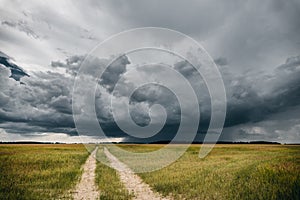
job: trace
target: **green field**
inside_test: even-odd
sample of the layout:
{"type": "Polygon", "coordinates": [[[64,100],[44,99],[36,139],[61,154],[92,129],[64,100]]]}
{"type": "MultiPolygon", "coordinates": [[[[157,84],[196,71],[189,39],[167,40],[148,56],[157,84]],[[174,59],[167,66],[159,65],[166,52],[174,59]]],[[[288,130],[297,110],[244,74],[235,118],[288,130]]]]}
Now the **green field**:
{"type": "MultiPolygon", "coordinates": [[[[171,195],[176,199],[300,199],[300,145],[216,145],[210,154],[204,159],[200,159],[198,156],[200,145],[192,145],[184,155],[178,160],[167,167],[157,171],[139,174],[144,181],[149,184],[152,188],[165,196],[171,195]]],[[[120,145],[121,148],[136,152],[147,152],[159,149],[161,145],[120,145]]],[[[121,161],[126,163],[127,158],[121,161]]],[[[114,154],[119,154],[116,150],[114,154]]]]}
{"type": "MultiPolygon", "coordinates": [[[[182,157],[170,165],[157,171],[137,174],[155,190],[165,196],[171,196],[175,199],[300,199],[300,145],[216,145],[210,154],[202,160],[198,156],[200,145],[192,145],[182,157]]],[[[0,145],[0,199],[46,199],[71,198],[68,193],[77,183],[82,172],[81,167],[88,155],[84,146],[80,145],[0,145]]],[[[97,162],[95,182],[101,194],[100,199],[131,199],[132,197],[120,182],[117,172],[104,164],[109,162],[103,153],[103,149],[101,145],[96,156],[103,162],[97,162]]],[[[119,145],[124,149],[135,152],[149,152],[154,151],[162,147],[161,145],[119,145]]],[[[109,145],[105,145],[116,157],[118,153],[109,145]]],[[[120,157],[120,161],[127,162],[120,157]]]]}
{"type": "Polygon", "coordinates": [[[96,175],[96,183],[98,187],[101,192],[100,199],[103,200],[122,200],[131,199],[133,196],[129,194],[129,193],[121,182],[116,171],[108,166],[109,162],[103,152],[103,148],[99,147],[97,154],[97,159],[102,162],[97,162],[96,175]]]}
{"type": "Polygon", "coordinates": [[[0,145],[0,199],[48,199],[69,198],[67,191],[72,189],[78,181],[82,173],[81,166],[88,157],[88,153],[83,145],[62,145],[59,144],[55,145],[0,145]]]}

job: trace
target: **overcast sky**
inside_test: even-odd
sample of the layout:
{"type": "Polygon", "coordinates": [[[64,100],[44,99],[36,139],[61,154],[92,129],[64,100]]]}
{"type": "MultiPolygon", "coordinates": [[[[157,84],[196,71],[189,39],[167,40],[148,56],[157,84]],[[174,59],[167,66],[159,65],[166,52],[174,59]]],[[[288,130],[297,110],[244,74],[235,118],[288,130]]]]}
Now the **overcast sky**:
{"type": "MultiPolygon", "coordinates": [[[[227,112],[224,129],[220,140],[240,141],[261,140],[284,142],[300,142],[300,0],[236,1],[197,0],[183,1],[178,0],[152,1],[145,0],[133,1],[112,0],[98,1],[94,0],[84,1],[32,1],[0,0],[0,141],[30,140],[51,141],[78,141],[77,133],[72,114],[72,91],[75,77],[84,58],[95,46],[112,35],[129,29],[141,27],[161,27],[176,30],[188,35],[200,43],[214,60],[223,78],[227,97],[227,112]]],[[[158,53],[149,53],[124,55],[111,64],[100,79],[96,95],[96,108],[98,120],[109,137],[113,137],[113,141],[132,139],[122,132],[115,122],[109,106],[111,97],[121,102],[130,101],[131,116],[136,123],[143,126],[148,124],[150,119],[148,113],[150,105],[161,104],[168,115],[164,129],[153,140],[172,139],[180,123],[180,105],[171,90],[154,84],[145,86],[136,91],[130,99],[127,98],[128,92],[140,79],[149,80],[149,74],[155,74],[157,79],[165,79],[168,71],[156,70],[155,66],[149,66],[141,69],[137,64],[141,59],[146,61],[152,57],[160,58],[162,63],[172,61],[170,66],[182,74],[191,84],[200,88],[195,91],[198,98],[201,112],[197,139],[201,140],[209,123],[210,115],[210,103],[208,91],[200,76],[188,63],[176,58],[169,58],[158,53]],[[118,81],[120,85],[117,95],[111,92],[118,81]]],[[[100,68],[107,64],[109,58],[97,58],[93,64],[100,68]]],[[[92,136],[85,136],[84,141],[96,141],[92,136]]],[[[173,85],[179,88],[183,87],[174,80],[173,85]]],[[[119,46],[126,45],[126,41],[119,46]]],[[[192,104],[189,109],[193,111],[192,104]]]]}

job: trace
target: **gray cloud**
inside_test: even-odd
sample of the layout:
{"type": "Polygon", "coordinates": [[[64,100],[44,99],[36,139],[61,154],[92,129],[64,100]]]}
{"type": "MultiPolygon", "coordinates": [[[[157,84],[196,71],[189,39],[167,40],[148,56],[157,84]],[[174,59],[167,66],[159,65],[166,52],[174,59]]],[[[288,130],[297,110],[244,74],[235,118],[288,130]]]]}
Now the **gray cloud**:
{"type": "MultiPolygon", "coordinates": [[[[37,132],[64,132],[70,134],[76,134],[75,126],[72,118],[71,95],[74,78],[84,56],[72,56],[63,62],[59,61],[50,63],[55,68],[64,68],[68,75],[64,75],[60,73],[46,72],[33,73],[31,77],[22,77],[23,85],[8,77],[12,74],[8,68],[0,67],[1,83],[0,101],[2,105],[0,109],[0,126],[8,132],[20,133],[37,132]],[[16,122],[20,128],[13,128],[16,122]]],[[[234,127],[252,123],[260,123],[276,114],[287,110],[295,106],[299,106],[300,93],[299,80],[300,75],[299,56],[287,58],[285,63],[277,67],[274,73],[257,75],[249,73],[244,76],[238,76],[231,73],[229,67],[223,67],[221,71],[227,92],[228,108],[225,127],[234,127]],[[262,89],[259,85],[269,85],[262,89]]],[[[127,64],[134,68],[134,63],[130,63],[128,56],[122,56],[111,64],[100,79],[98,89],[96,93],[96,108],[98,118],[105,131],[109,131],[108,135],[117,137],[125,136],[115,123],[110,108],[110,99],[113,95],[120,100],[128,95],[127,87],[136,88],[135,83],[126,78],[127,72],[127,64]],[[122,81],[118,93],[111,93],[117,81],[122,81]],[[120,79],[124,74],[125,78],[120,79]]],[[[172,138],[177,129],[180,122],[180,107],[175,95],[166,88],[153,84],[148,84],[137,89],[129,99],[132,119],[138,124],[143,126],[149,123],[148,109],[155,104],[160,104],[165,107],[168,115],[167,123],[162,131],[156,136],[150,139],[156,140],[172,138]],[[168,131],[167,137],[164,131],[168,131]]],[[[202,119],[199,125],[199,131],[204,132],[208,125],[210,116],[210,104],[208,91],[202,85],[202,89],[196,91],[199,101],[202,119]]],[[[193,67],[184,61],[174,63],[173,67],[193,84],[203,84],[203,82],[193,67]]],[[[92,67],[105,67],[108,62],[104,59],[92,59],[89,63],[92,67]]],[[[137,68],[136,73],[142,78],[147,79],[149,69],[137,68]]],[[[249,128],[241,128],[237,134],[241,137],[247,137],[251,132],[249,128]]],[[[156,75],[161,79],[164,73],[154,70],[152,75],[156,75]]],[[[88,77],[98,75],[94,69],[87,73],[88,77]]]]}
{"type": "Polygon", "coordinates": [[[263,2],[256,0],[245,2],[232,0],[224,2],[207,0],[199,1],[194,0],[187,2],[167,0],[163,2],[157,1],[144,1],[125,3],[119,0],[98,1],[91,0],[84,2],[64,2],[65,11],[61,12],[57,7],[63,6],[58,2],[54,3],[22,2],[6,1],[5,9],[1,9],[1,21],[5,24],[1,30],[2,47],[10,49],[10,53],[16,54],[16,58],[25,57],[33,62],[45,66],[54,58],[63,59],[67,51],[68,56],[85,54],[99,42],[115,33],[131,28],[147,26],[155,26],[175,29],[191,36],[200,42],[213,57],[225,57],[230,61],[231,67],[239,73],[249,69],[271,69],[288,56],[298,54],[300,40],[299,35],[300,25],[298,20],[300,11],[299,1],[295,0],[282,1],[278,0],[268,0],[263,2]],[[25,39],[11,30],[11,26],[16,26],[19,22],[38,35],[45,35],[46,41],[24,41],[25,39]],[[99,38],[97,41],[88,38],[99,38]],[[56,50],[63,48],[64,52],[56,50]]]}
{"type": "Polygon", "coordinates": [[[297,61],[298,56],[288,58],[285,64],[283,64],[276,68],[273,75],[268,75],[262,74],[258,77],[250,77],[244,76],[237,80],[231,81],[232,85],[226,84],[229,91],[228,97],[229,99],[227,125],[231,126],[236,124],[261,121],[274,113],[281,112],[291,107],[299,105],[300,93],[300,71],[299,64],[297,61]],[[270,87],[263,88],[266,85],[270,87]]]}
{"type": "Polygon", "coordinates": [[[1,83],[0,102],[1,100],[0,115],[1,126],[8,122],[14,122],[17,124],[24,123],[27,125],[27,129],[23,129],[23,126],[13,125],[16,130],[19,129],[24,132],[28,131],[30,126],[33,131],[40,131],[40,129],[48,132],[52,130],[56,132],[63,128],[65,133],[74,128],[74,125],[70,107],[72,102],[65,100],[70,98],[70,90],[72,86],[72,80],[65,77],[65,76],[55,73],[38,73],[34,74],[30,77],[23,77],[21,81],[25,84],[20,84],[16,80],[9,78],[11,72],[6,68],[0,65],[1,75],[0,79],[1,83]],[[8,96],[10,100],[6,100],[8,96]]]}
{"type": "Polygon", "coordinates": [[[11,73],[10,77],[18,81],[20,81],[21,78],[25,76],[29,76],[24,70],[12,62],[10,57],[5,54],[4,53],[0,51],[0,64],[1,64],[10,69],[11,73]]]}
{"type": "Polygon", "coordinates": [[[278,67],[278,70],[286,70],[291,72],[295,72],[299,71],[300,61],[300,56],[294,56],[289,58],[288,58],[285,63],[278,67]]]}
{"type": "Polygon", "coordinates": [[[228,65],[228,62],[226,58],[222,57],[215,59],[214,61],[217,65],[221,66],[228,65]]]}
{"type": "Polygon", "coordinates": [[[100,4],[117,16],[122,22],[127,24],[132,27],[147,26],[163,27],[173,29],[184,32],[184,33],[193,35],[197,34],[206,37],[212,32],[216,31],[223,24],[233,15],[236,13],[241,3],[234,1],[218,2],[220,1],[191,1],[187,2],[179,1],[172,1],[170,0],[162,2],[157,0],[153,1],[147,1],[143,0],[138,2],[132,2],[126,3],[119,0],[113,1],[105,1],[100,4]]]}
{"type": "MultiPolygon", "coordinates": [[[[223,2],[206,0],[185,2],[168,0],[163,2],[153,1],[123,2],[118,0],[110,1],[98,1],[90,0],[85,2],[65,2],[64,11],[57,10],[61,2],[49,3],[7,1],[1,12],[0,42],[2,48],[17,60],[17,64],[8,56],[1,52],[0,79],[0,126],[11,132],[28,133],[32,131],[41,132],[60,132],[75,133],[71,105],[72,84],[86,53],[99,42],[112,34],[131,28],[147,26],[156,26],[174,29],[187,34],[198,40],[215,60],[223,76],[228,100],[228,109],[225,126],[238,136],[248,138],[256,134],[258,138],[269,138],[280,137],[298,130],[296,115],[289,119],[289,129],[282,130],[279,126],[286,126],[280,120],[271,118],[281,113],[290,114],[292,109],[299,106],[300,94],[299,67],[300,57],[290,55],[299,55],[300,45],[300,3],[296,0],[281,1],[277,0],[238,2],[234,0],[223,2]]],[[[146,79],[150,75],[158,75],[158,79],[163,78],[159,71],[136,70],[133,77],[127,77],[129,69],[135,68],[129,57],[123,56],[109,66],[100,79],[96,97],[96,110],[100,122],[113,136],[119,136],[121,132],[114,122],[109,105],[112,96],[123,101],[130,101],[131,114],[134,121],[142,125],[149,123],[148,108],[155,103],[162,104],[168,113],[168,123],[163,131],[176,132],[180,110],[175,96],[165,88],[153,84],[138,88],[130,99],[125,98],[129,90],[136,87],[134,80],[138,78],[146,79]],[[118,93],[112,94],[113,87],[120,78],[120,87],[118,93]]],[[[173,67],[187,79],[195,90],[201,106],[201,119],[199,131],[205,130],[210,118],[210,105],[209,94],[203,80],[186,61],[175,62],[173,67]]],[[[94,58],[88,62],[89,67],[85,72],[87,76],[97,76],[99,70],[107,65],[108,60],[103,58],[94,58]]],[[[227,133],[228,138],[235,136],[227,133]]],[[[175,79],[172,84],[178,85],[175,79]]],[[[165,134],[165,138],[173,136],[165,134]]]]}
{"type": "Polygon", "coordinates": [[[112,63],[109,66],[104,72],[102,75],[100,82],[100,84],[104,86],[107,90],[111,92],[112,91],[114,86],[117,82],[122,74],[126,71],[126,65],[131,64],[126,56],[122,56],[120,57],[112,63]]]}
{"type": "Polygon", "coordinates": [[[16,22],[12,21],[2,21],[1,24],[5,26],[12,27],[10,28],[15,28],[22,32],[26,33],[27,35],[36,39],[38,39],[40,36],[33,31],[28,25],[25,21],[20,20],[16,22]]]}
{"type": "Polygon", "coordinates": [[[288,108],[284,111],[278,112],[266,118],[265,120],[257,122],[250,122],[232,127],[226,128],[223,131],[223,135],[226,135],[227,140],[232,141],[244,141],[255,140],[274,141],[284,143],[299,143],[299,130],[298,132],[300,121],[298,117],[299,115],[299,106],[294,106],[296,107],[288,108]]]}
{"type": "Polygon", "coordinates": [[[101,6],[117,17],[121,24],[125,24],[130,28],[149,26],[153,26],[169,28],[183,32],[201,41],[213,57],[223,56],[229,59],[236,70],[247,69],[259,66],[264,68],[273,67],[282,59],[288,56],[299,52],[299,44],[300,40],[299,33],[300,28],[299,19],[300,3],[296,0],[283,1],[277,0],[270,0],[263,2],[256,0],[246,2],[242,2],[233,0],[222,2],[212,0],[182,2],[168,0],[163,2],[157,1],[144,1],[126,3],[119,0],[101,2],[101,6]]]}
{"type": "Polygon", "coordinates": [[[182,62],[175,63],[174,68],[176,70],[182,74],[183,76],[188,77],[196,74],[197,73],[197,69],[196,71],[195,68],[186,61],[180,61],[182,62]]]}

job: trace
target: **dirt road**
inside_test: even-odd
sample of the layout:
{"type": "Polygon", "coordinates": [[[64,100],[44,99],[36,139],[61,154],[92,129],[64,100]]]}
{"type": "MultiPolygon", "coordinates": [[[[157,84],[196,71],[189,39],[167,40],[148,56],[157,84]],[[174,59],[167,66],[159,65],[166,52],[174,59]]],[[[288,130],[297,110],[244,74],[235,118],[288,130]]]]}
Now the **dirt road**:
{"type": "Polygon", "coordinates": [[[95,149],[88,158],[86,162],[83,167],[83,171],[84,170],[80,181],[76,187],[73,196],[74,200],[94,200],[98,198],[99,198],[100,195],[98,191],[97,190],[95,183],[95,178],[96,160],[95,158],[98,147],[95,148],[95,149]]]}
{"type": "Polygon", "coordinates": [[[120,176],[120,179],[129,192],[133,193],[135,197],[134,199],[141,200],[166,200],[169,198],[164,198],[159,194],[151,190],[150,186],[142,181],[142,179],[138,176],[126,165],[120,161],[113,155],[109,152],[107,148],[104,148],[104,152],[107,157],[111,163],[111,167],[112,167],[117,170],[120,176]]]}

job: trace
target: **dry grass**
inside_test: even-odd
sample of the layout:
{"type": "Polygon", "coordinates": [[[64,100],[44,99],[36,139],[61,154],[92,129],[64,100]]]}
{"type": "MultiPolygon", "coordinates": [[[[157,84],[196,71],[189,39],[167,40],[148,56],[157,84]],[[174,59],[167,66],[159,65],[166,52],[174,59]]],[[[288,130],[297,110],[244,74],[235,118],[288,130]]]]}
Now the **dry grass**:
{"type": "Polygon", "coordinates": [[[133,196],[126,190],[124,186],[120,181],[119,175],[118,175],[117,171],[112,168],[109,167],[109,162],[105,155],[103,151],[103,146],[100,146],[97,153],[97,158],[99,161],[97,162],[96,175],[96,183],[100,191],[100,199],[103,200],[120,200],[131,199],[133,196]]]}
{"type": "Polygon", "coordinates": [[[67,191],[74,187],[80,177],[82,172],[80,167],[85,161],[88,156],[86,149],[81,145],[64,145],[60,144],[54,145],[19,145],[0,145],[0,195],[1,199],[55,199],[63,197],[67,191]]]}
{"type": "MultiPolygon", "coordinates": [[[[198,158],[200,145],[192,145],[182,157],[167,167],[157,171],[139,174],[143,180],[155,190],[166,196],[171,194],[176,199],[299,199],[300,195],[300,145],[217,145],[209,155],[203,159],[198,158]]],[[[81,166],[89,155],[83,145],[0,145],[0,199],[55,199],[60,198],[76,184],[82,173],[81,166]]],[[[100,199],[131,199],[132,197],[120,182],[117,172],[101,162],[97,162],[96,177],[96,183],[100,190],[100,199]]],[[[121,148],[134,152],[150,152],[159,149],[164,145],[121,145],[121,148]]],[[[97,156],[103,162],[108,163],[100,145],[97,156]]],[[[118,156],[118,152],[113,147],[108,145],[108,147],[114,155],[118,156]]],[[[128,164],[131,160],[125,157],[119,159],[128,164]]],[[[132,163],[131,166],[142,165],[148,162],[145,159],[145,163],[132,163]]],[[[181,147],[174,145],[174,151],[181,147]]]]}
{"type": "MultiPolygon", "coordinates": [[[[174,163],[158,171],[140,174],[144,181],[149,184],[152,188],[166,196],[172,194],[175,199],[270,199],[300,199],[300,146],[276,145],[217,145],[209,155],[203,159],[198,158],[198,154],[200,145],[192,145],[184,155],[174,163]]],[[[153,151],[162,147],[158,145],[122,145],[122,148],[137,152],[148,151],[153,151]]]]}

